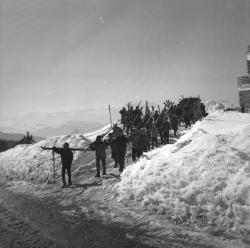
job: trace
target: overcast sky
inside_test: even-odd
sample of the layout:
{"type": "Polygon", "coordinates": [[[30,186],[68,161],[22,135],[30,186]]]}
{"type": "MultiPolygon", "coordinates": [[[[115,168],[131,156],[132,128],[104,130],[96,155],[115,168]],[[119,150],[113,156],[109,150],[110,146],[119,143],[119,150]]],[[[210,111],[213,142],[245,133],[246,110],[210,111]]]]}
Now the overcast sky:
{"type": "Polygon", "coordinates": [[[238,105],[237,77],[246,74],[246,54],[247,46],[250,42],[250,0],[61,0],[0,0],[0,112],[1,116],[40,111],[50,111],[106,107],[109,103],[113,106],[121,106],[129,101],[149,100],[161,104],[164,99],[178,100],[182,96],[195,96],[200,95],[203,100],[210,99],[223,99],[238,105]]]}

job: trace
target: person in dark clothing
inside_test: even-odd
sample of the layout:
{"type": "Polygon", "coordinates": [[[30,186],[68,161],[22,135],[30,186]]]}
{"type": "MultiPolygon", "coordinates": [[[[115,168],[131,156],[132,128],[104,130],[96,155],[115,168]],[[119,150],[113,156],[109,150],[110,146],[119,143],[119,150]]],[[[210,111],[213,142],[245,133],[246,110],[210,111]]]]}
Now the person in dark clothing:
{"type": "Polygon", "coordinates": [[[140,118],[142,117],[136,116],[134,120],[133,126],[137,129],[141,128],[143,125],[143,120],[140,118]]]}
{"type": "MultiPolygon", "coordinates": [[[[164,119],[162,123],[162,132],[163,140],[164,144],[169,144],[169,132],[171,128],[171,125],[169,120],[168,119],[164,119]]],[[[175,135],[176,137],[176,134],[175,135]]]]}
{"type": "Polygon", "coordinates": [[[137,131],[134,127],[134,129],[132,129],[132,132],[129,138],[132,145],[132,159],[134,163],[136,160],[137,153],[137,149],[136,145],[138,134],[138,129],[137,131]]]}
{"type": "Polygon", "coordinates": [[[119,170],[121,173],[124,169],[125,158],[127,146],[128,141],[129,141],[127,137],[124,134],[121,129],[121,131],[117,132],[116,135],[116,136],[113,141],[115,146],[116,146],[117,156],[117,161],[119,166],[119,170]]]}
{"type": "Polygon", "coordinates": [[[121,115],[121,123],[123,126],[123,130],[125,130],[126,124],[127,115],[127,111],[125,107],[123,107],[119,112],[121,115]]]}
{"type": "Polygon", "coordinates": [[[149,143],[148,136],[146,133],[146,132],[145,128],[141,128],[139,131],[138,138],[137,136],[136,142],[137,156],[138,158],[144,153],[142,152],[147,152],[148,150],[149,143]]]}
{"type": "MultiPolygon", "coordinates": [[[[178,125],[178,119],[176,115],[172,115],[170,119],[170,123],[172,128],[174,132],[174,136],[177,137],[178,125]]],[[[187,118],[187,115],[186,116],[187,118]]],[[[186,120],[187,122],[187,119],[186,120]]]]}
{"type": "Polygon", "coordinates": [[[108,137],[109,135],[109,137],[107,141],[110,146],[111,150],[111,156],[114,161],[115,161],[114,168],[117,168],[118,166],[117,151],[116,146],[114,142],[114,133],[109,133],[108,137]]]}
{"type": "Polygon", "coordinates": [[[146,132],[147,138],[148,136],[148,142],[149,140],[147,150],[150,151],[151,147],[150,148],[151,133],[151,129],[153,125],[153,119],[154,118],[150,117],[147,122],[146,122],[144,126],[145,126],[146,132]]]}
{"type": "Polygon", "coordinates": [[[151,136],[151,148],[154,149],[154,145],[157,149],[158,145],[158,130],[154,122],[151,129],[150,138],[151,136]]]}
{"type": "Polygon", "coordinates": [[[65,173],[67,169],[68,179],[68,186],[72,185],[71,176],[71,167],[73,160],[73,153],[69,148],[69,143],[65,142],[67,143],[64,143],[63,148],[59,148],[53,147],[53,151],[61,155],[62,169],[62,178],[63,186],[61,187],[66,187],[67,185],[66,186],[65,173]]]}
{"type": "Polygon", "coordinates": [[[138,107],[140,106],[136,106],[135,110],[134,111],[134,116],[139,116],[141,119],[142,113],[142,112],[140,108],[138,107]]]}
{"type": "Polygon", "coordinates": [[[189,115],[186,113],[185,115],[184,113],[184,118],[185,128],[191,127],[191,123],[189,115]]]}
{"type": "Polygon", "coordinates": [[[103,175],[106,175],[106,153],[105,149],[106,149],[108,145],[107,142],[102,140],[102,136],[100,135],[99,134],[96,138],[96,140],[90,144],[89,149],[89,150],[94,151],[95,151],[96,159],[96,168],[97,172],[95,176],[97,178],[101,177],[100,176],[100,162],[102,162],[103,170],[103,175]]]}
{"type": "Polygon", "coordinates": [[[241,113],[245,113],[245,106],[242,102],[241,105],[241,113]]]}

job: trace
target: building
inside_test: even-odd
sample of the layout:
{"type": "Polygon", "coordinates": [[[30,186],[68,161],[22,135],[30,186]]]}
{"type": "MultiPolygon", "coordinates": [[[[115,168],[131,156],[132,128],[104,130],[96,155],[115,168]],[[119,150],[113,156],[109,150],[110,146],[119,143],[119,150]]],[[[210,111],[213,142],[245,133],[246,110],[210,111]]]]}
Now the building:
{"type": "Polygon", "coordinates": [[[247,74],[246,76],[238,77],[238,84],[239,96],[239,100],[240,106],[244,105],[246,113],[247,112],[250,112],[250,45],[248,46],[247,57],[247,62],[246,60],[247,66],[247,74]]]}
{"type": "Polygon", "coordinates": [[[33,138],[31,134],[30,136],[28,131],[26,136],[25,136],[14,145],[17,146],[15,145],[26,144],[31,144],[35,143],[34,139],[33,138]]]}

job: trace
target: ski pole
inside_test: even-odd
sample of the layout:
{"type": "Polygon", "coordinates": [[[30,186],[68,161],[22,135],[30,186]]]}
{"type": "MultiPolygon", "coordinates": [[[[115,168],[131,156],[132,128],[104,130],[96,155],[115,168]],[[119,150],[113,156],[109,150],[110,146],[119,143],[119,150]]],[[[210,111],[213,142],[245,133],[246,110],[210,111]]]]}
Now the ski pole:
{"type": "Polygon", "coordinates": [[[54,184],[56,184],[56,180],[55,169],[55,154],[54,150],[52,150],[52,154],[53,166],[53,172],[54,184]]]}
{"type": "Polygon", "coordinates": [[[111,110],[110,105],[108,105],[108,106],[109,108],[109,113],[110,119],[111,129],[113,125],[112,124],[111,110]]]}

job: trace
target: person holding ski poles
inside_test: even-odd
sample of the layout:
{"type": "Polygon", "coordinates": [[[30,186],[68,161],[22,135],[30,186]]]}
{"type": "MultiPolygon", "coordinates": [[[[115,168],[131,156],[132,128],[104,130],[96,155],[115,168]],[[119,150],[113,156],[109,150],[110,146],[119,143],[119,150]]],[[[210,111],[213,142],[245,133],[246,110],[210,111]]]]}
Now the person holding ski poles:
{"type": "Polygon", "coordinates": [[[119,166],[119,172],[123,172],[124,168],[125,160],[127,145],[127,144],[129,141],[128,137],[124,134],[122,129],[118,127],[117,126],[114,130],[115,139],[114,137],[113,142],[113,143],[116,148],[117,158],[117,162],[119,166]]]}
{"type": "MultiPolygon", "coordinates": [[[[60,154],[61,158],[62,167],[61,171],[62,183],[63,183],[62,188],[68,187],[72,185],[71,176],[71,167],[73,160],[73,152],[71,151],[86,151],[86,149],[82,148],[70,148],[68,142],[65,142],[63,146],[63,148],[58,148],[54,146],[55,147],[50,148],[44,147],[40,147],[44,150],[52,150],[52,151],[57,153],[60,154]],[[68,180],[68,184],[66,184],[66,181],[65,176],[67,170],[68,180]]],[[[54,172],[54,181],[55,179],[55,170],[54,172]]],[[[53,158],[54,160],[54,156],[53,154],[53,158]]]]}
{"type": "MultiPolygon", "coordinates": [[[[73,153],[69,147],[69,143],[67,141],[65,144],[64,142],[63,148],[56,148],[55,146],[52,148],[41,147],[42,149],[47,150],[52,150],[52,151],[57,153],[60,154],[61,158],[62,168],[61,172],[62,182],[63,183],[62,188],[72,185],[71,176],[71,167],[73,160],[73,153]],[[68,179],[68,185],[66,184],[65,175],[67,169],[68,179]]],[[[54,155],[53,156],[54,158],[54,155]]]]}
{"type": "Polygon", "coordinates": [[[67,142],[65,142],[63,146],[63,148],[59,148],[53,147],[53,151],[59,154],[60,154],[61,158],[62,168],[62,178],[63,186],[61,187],[68,187],[72,185],[71,176],[71,167],[73,160],[73,153],[69,148],[69,143],[67,142]],[[68,185],[66,185],[65,174],[65,173],[67,169],[68,181],[68,185]]]}

